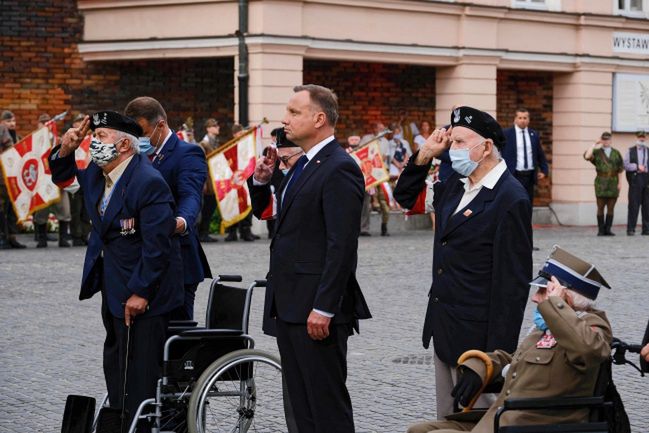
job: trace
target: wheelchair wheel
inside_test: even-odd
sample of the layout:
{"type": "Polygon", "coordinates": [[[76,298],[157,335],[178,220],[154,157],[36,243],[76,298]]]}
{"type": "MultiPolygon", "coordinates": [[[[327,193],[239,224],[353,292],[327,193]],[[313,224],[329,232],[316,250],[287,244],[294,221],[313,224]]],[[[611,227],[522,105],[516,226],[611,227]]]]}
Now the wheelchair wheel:
{"type": "Polygon", "coordinates": [[[193,386],[188,408],[187,423],[189,433],[210,433],[233,432],[244,433],[249,431],[270,433],[285,431],[286,427],[283,408],[281,363],[277,357],[261,351],[252,349],[245,349],[232,352],[216,360],[206,369],[193,386]]]}

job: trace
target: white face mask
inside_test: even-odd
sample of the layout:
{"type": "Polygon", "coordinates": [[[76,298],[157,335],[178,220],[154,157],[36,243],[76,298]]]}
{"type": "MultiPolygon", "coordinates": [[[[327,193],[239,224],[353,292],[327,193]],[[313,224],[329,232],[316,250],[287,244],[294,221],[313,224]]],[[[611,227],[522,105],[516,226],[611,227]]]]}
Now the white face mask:
{"type": "Polygon", "coordinates": [[[103,143],[97,139],[98,138],[93,137],[89,146],[89,150],[91,159],[97,166],[102,167],[114,160],[119,156],[119,152],[117,150],[116,145],[124,139],[121,139],[114,143],[103,143]]]}

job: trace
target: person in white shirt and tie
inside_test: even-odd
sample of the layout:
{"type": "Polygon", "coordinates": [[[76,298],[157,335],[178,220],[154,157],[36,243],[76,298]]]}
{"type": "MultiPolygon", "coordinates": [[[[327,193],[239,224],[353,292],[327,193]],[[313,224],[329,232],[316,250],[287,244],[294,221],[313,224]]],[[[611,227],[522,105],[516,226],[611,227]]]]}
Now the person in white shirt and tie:
{"type": "Polygon", "coordinates": [[[504,130],[504,134],[506,139],[506,145],[503,152],[503,156],[510,171],[521,183],[528,193],[531,202],[533,202],[534,192],[534,187],[538,180],[545,178],[548,174],[548,166],[540,141],[540,137],[537,131],[529,128],[530,118],[529,111],[524,108],[517,108],[513,126],[504,130]]]}

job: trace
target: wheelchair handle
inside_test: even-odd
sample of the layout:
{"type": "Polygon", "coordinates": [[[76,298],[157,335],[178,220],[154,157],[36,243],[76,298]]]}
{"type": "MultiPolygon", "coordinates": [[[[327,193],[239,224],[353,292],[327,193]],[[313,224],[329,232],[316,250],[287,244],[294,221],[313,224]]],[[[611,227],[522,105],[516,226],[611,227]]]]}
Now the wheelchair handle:
{"type": "Polygon", "coordinates": [[[218,277],[218,281],[229,282],[240,282],[242,281],[242,277],[241,275],[237,275],[219,274],[218,277]]]}
{"type": "Polygon", "coordinates": [[[267,285],[267,280],[265,279],[254,280],[256,288],[257,287],[266,287],[267,285]]]}

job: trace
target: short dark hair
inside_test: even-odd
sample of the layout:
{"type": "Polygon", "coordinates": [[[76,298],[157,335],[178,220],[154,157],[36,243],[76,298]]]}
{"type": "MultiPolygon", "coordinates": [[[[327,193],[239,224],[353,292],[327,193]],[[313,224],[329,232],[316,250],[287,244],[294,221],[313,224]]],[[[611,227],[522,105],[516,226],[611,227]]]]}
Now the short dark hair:
{"type": "Polygon", "coordinates": [[[529,110],[527,108],[523,107],[517,107],[515,111],[515,113],[528,113],[529,115],[529,110]]]}
{"type": "Polygon", "coordinates": [[[154,98],[146,96],[142,96],[134,99],[128,103],[123,114],[134,119],[143,118],[149,123],[154,123],[162,119],[167,121],[167,115],[161,104],[154,98]]]}
{"type": "Polygon", "coordinates": [[[243,131],[243,128],[244,129],[242,125],[238,123],[234,123],[231,128],[232,134],[235,134],[239,132],[243,131]]]}
{"type": "Polygon", "coordinates": [[[338,113],[338,100],[336,94],[331,89],[315,84],[308,84],[304,85],[295,86],[293,90],[296,93],[303,91],[308,91],[311,101],[321,109],[324,113],[330,126],[335,127],[339,116],[338,113]]]}
{"type": "Polygon", "coordinates": [[[1,120],[9,120],[15,117],[15,115],[10,110],[7,110],[3,111],[0,117],[1,120]]]}

